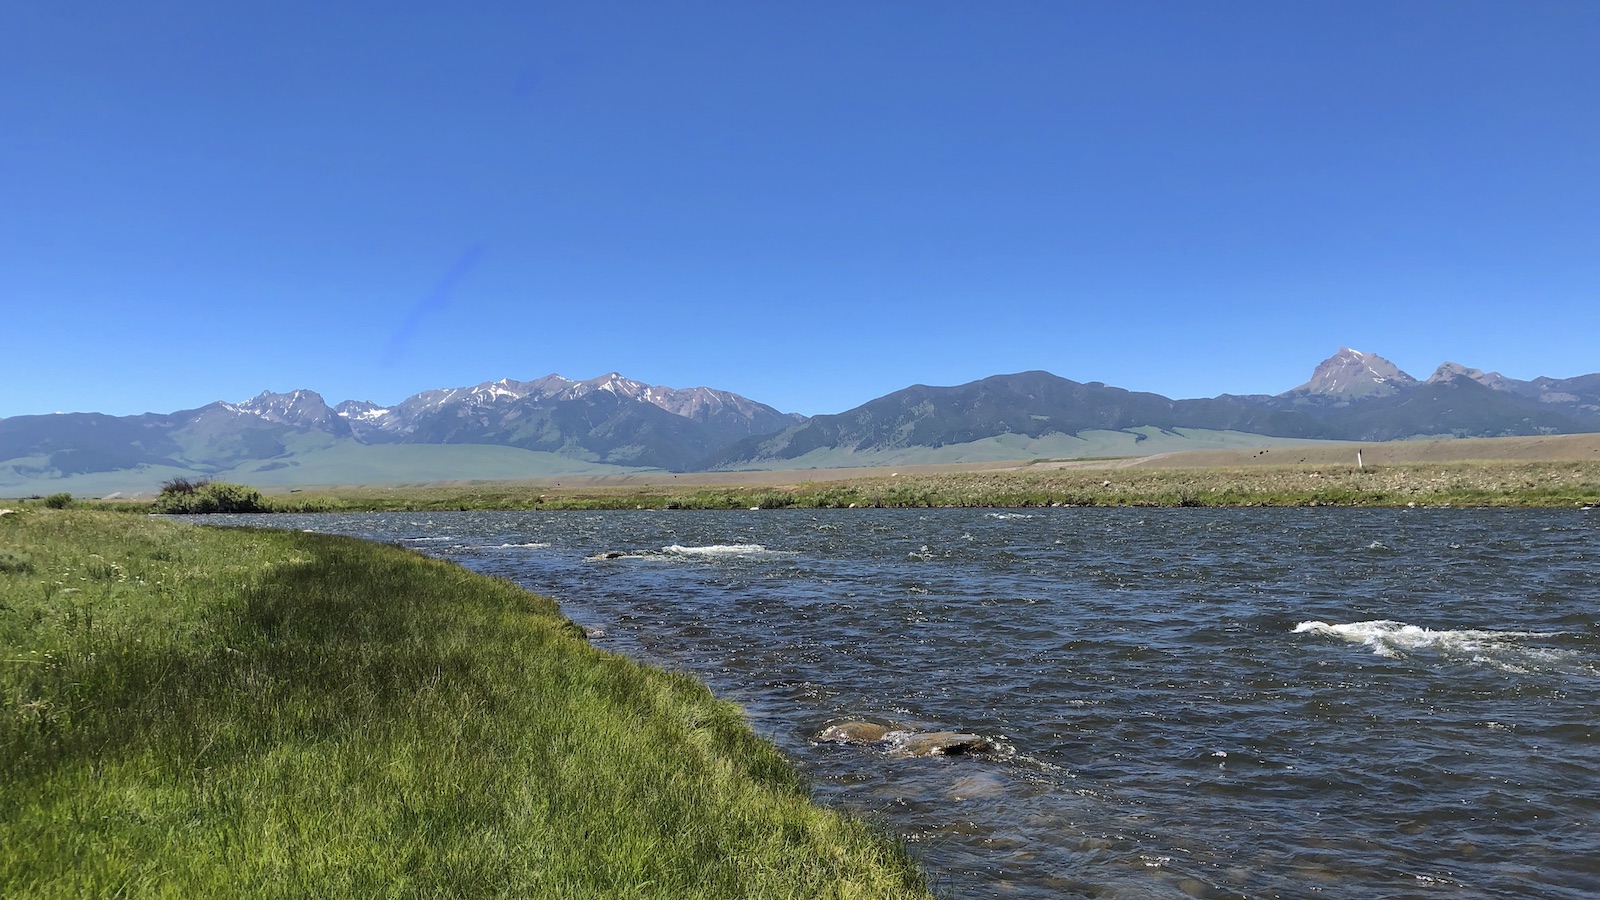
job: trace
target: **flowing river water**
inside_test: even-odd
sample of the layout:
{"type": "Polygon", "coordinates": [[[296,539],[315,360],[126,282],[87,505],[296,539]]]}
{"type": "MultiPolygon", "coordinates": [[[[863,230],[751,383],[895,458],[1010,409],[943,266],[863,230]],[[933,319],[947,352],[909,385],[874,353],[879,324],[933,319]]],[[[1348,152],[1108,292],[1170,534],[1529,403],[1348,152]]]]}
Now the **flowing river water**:
{"type": "Polygon", "coordinates": [[[413,547],[554,597],[600,646],[695,675],[734,702],[809,775],[819,801],[853,810],[906,841],[942,893],[960,897],[1509,897],[1600,897],[1600,510],[1021,510],[487,512],[228,517],[244,523],[344,533],[413,547]],[[816,742],[826,725],[860,717],[911,729],[976,732],[995,743],[995,753],[906,759],[875,746],[816,742]]]}

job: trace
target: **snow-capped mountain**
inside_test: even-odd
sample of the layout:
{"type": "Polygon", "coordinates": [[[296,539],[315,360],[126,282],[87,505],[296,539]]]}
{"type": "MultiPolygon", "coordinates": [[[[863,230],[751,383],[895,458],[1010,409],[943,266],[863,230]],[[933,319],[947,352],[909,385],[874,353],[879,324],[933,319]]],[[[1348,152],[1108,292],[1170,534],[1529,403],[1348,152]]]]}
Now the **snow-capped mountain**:
{"type": "Polygon", "coordinates": [[[333,409],[338,416],[351,422],[372,422],[390,411],[368,401],[358,401],[348,400],[340,403],[333,409]]]}
{"type": "Polygon", "coordinates": [[[1364,398],[1391,396],[1418,384],[1417,380],[1383,357],[1347,348],[1341,348],[1337,353],[1322,362],[1315,368],[1309,381],[1279,396],[1284,397],[1312,397],[1346,401],[1364,398]]]}
{"type": "Polygon", "coordinates": [[[257,416],[270,422],[310,428],[325,428],[339,420],[339,414],[327,405],[322,396],[314,391],[306,390],[296,390],[286,393],[276,393],[264,391],[255,397],[232,408],[244,413],[257,416]]]}
{"type": "MultiPolygon", "coordinates": [[[[605,407],[601,422],[615,415],[642,415],[669,431],[690,427],[704,434],[688,443],[706,445],[698,453],[748,436],[779,430],[800,419],[739,395],[703,387],[680,389],[642,383],[615,372],[579,382],[554,373],[528,382],[505,378],[472,386],[424,391],[388,408],[360,401],[345,401],[337,409],[359,439],[372,443],[397,442],[473,442],[472,435],[521,447],[530,437],[530,429],[546,412],[605,407]],[[659,419],[658,411],[684,422],[659,419]],[[639,405],[652,407],[647,413],[634,408],[639,405]]],[[[561,427],[564,437],[561,446],[569,446],[570,428],[561,427]]],[[[548,438],[548,427],[535,429],[548,438]]]]}
{"type": "Polygon", "coordinates": [[[1310,381],[1282,394],[1179,400],[1036,372],[997,376],[953,387],[912,386],[839,414],[804,419],[732,393],[703,387],[677,389],[635,381],[615,372],[580,381],[553,374],[526,382],[505,378],[471,386],[423,391],[389,406],[351,399],[330,407],[316,391],[264,392],[242,403],[216,402],[197,409],[122,418],[90,413],[0,418],[0,491],[45,491],[59,484],[136,484],[145,489],[172,475],[225,477],[255,483],[314,484],[484,478],[525,478],[546,474],[822,465],[858,465],[873,452],[918,449],[919,457],[951,462],[990,457],[998,446],[1061,446],[1060,436],[1156,428],[1166,435],[1189,429],[1280,438],[1380,441],[1420,436],[1497,436],[1600,431],[1600,374],[1523,381],[1449,362],[1420,382],[1378,355],[1344,348],[1315,367],[1310,381]],[[982,446],[990,456],[963,456],[982,446]]]}

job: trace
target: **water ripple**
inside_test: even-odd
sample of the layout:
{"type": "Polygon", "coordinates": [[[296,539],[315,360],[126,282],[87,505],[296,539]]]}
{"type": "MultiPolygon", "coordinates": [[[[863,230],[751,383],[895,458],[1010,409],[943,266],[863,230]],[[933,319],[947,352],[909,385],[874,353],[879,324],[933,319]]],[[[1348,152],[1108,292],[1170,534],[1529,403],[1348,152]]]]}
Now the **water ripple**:
{"type": "Polygon", "coordinates": [[[959,897],[1594,897],[1600,894],[1600,734],[1592,711],[1600,706],[1600,522],[1575,511],[1419,510],[1189,510],[1132,510],[370,514],[260,519],[261,524],[345,532],[415,546],[553,596],[606,647],[700,675],[806,769],[821,800],[856,810],[903,836],[945,890],[959,897]],[[913,759],[816,743],[820,728],[847,718],[872,718],[912,729],[972,732],[1004,743],[1005,753],[913,759]]]}

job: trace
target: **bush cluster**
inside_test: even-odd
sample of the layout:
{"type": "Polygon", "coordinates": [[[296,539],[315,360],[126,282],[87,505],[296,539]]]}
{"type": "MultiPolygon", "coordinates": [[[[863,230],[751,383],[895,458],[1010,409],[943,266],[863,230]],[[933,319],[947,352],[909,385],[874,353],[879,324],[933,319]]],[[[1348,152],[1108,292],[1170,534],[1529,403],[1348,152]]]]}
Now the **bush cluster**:
{"type": "Polygon", "coordinates": [[[247,486],[223,482],[195,481],[179,478],[165,483],[154,505],[154,512],[172,514],[247,513],[270,511],[259,491],[247,486]]]}
{"type": "Polygon", "coordinates": [[[192,480],[185,477],[176,477],[163,482],[161,492],[163,494],[193,494],[211,483],[210,478],[200,478],[192,480]]]}
{"type": "Polygon", "coordinates": [[[24,574],[31,573],[34,569],[32,559],[28,554],[7,549],[0,549],[0,574],[11,573],[24,574]]]}

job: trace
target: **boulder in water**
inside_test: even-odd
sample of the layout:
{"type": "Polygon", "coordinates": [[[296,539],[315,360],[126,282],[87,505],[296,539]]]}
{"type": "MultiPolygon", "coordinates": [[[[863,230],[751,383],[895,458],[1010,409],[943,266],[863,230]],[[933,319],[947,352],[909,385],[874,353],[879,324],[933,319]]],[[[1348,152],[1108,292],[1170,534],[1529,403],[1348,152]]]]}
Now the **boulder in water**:
{"type": "Polygon", "coordinates": [[[859,745],[876,745],[896,756],[922,757],[931,756],[948,756],[994,752],[997,748],[992,741],[978,734],[949,731],[921,732],[898,728],[892,725],[868,720],[847,720],[827,726],[816,737],[817,742],[859,745]]]}
{"type": "Polygon", "coordinates": [[[889,725],[863,720],[850,720],[830,725],[817,735],[816,741],[826,743],[863,744],[878,743],[884,741],[892,729],[889,725]]]}
{"type": "Polygon", "coordinates": [[[949,756],[991,752],[995,750],[995,744],[978,734],[943,731],[939,732],[904,732],[894,733],[887,737],[891,744],[891,751],[894,755],[918,757],[933,756],[949,756]]]}

